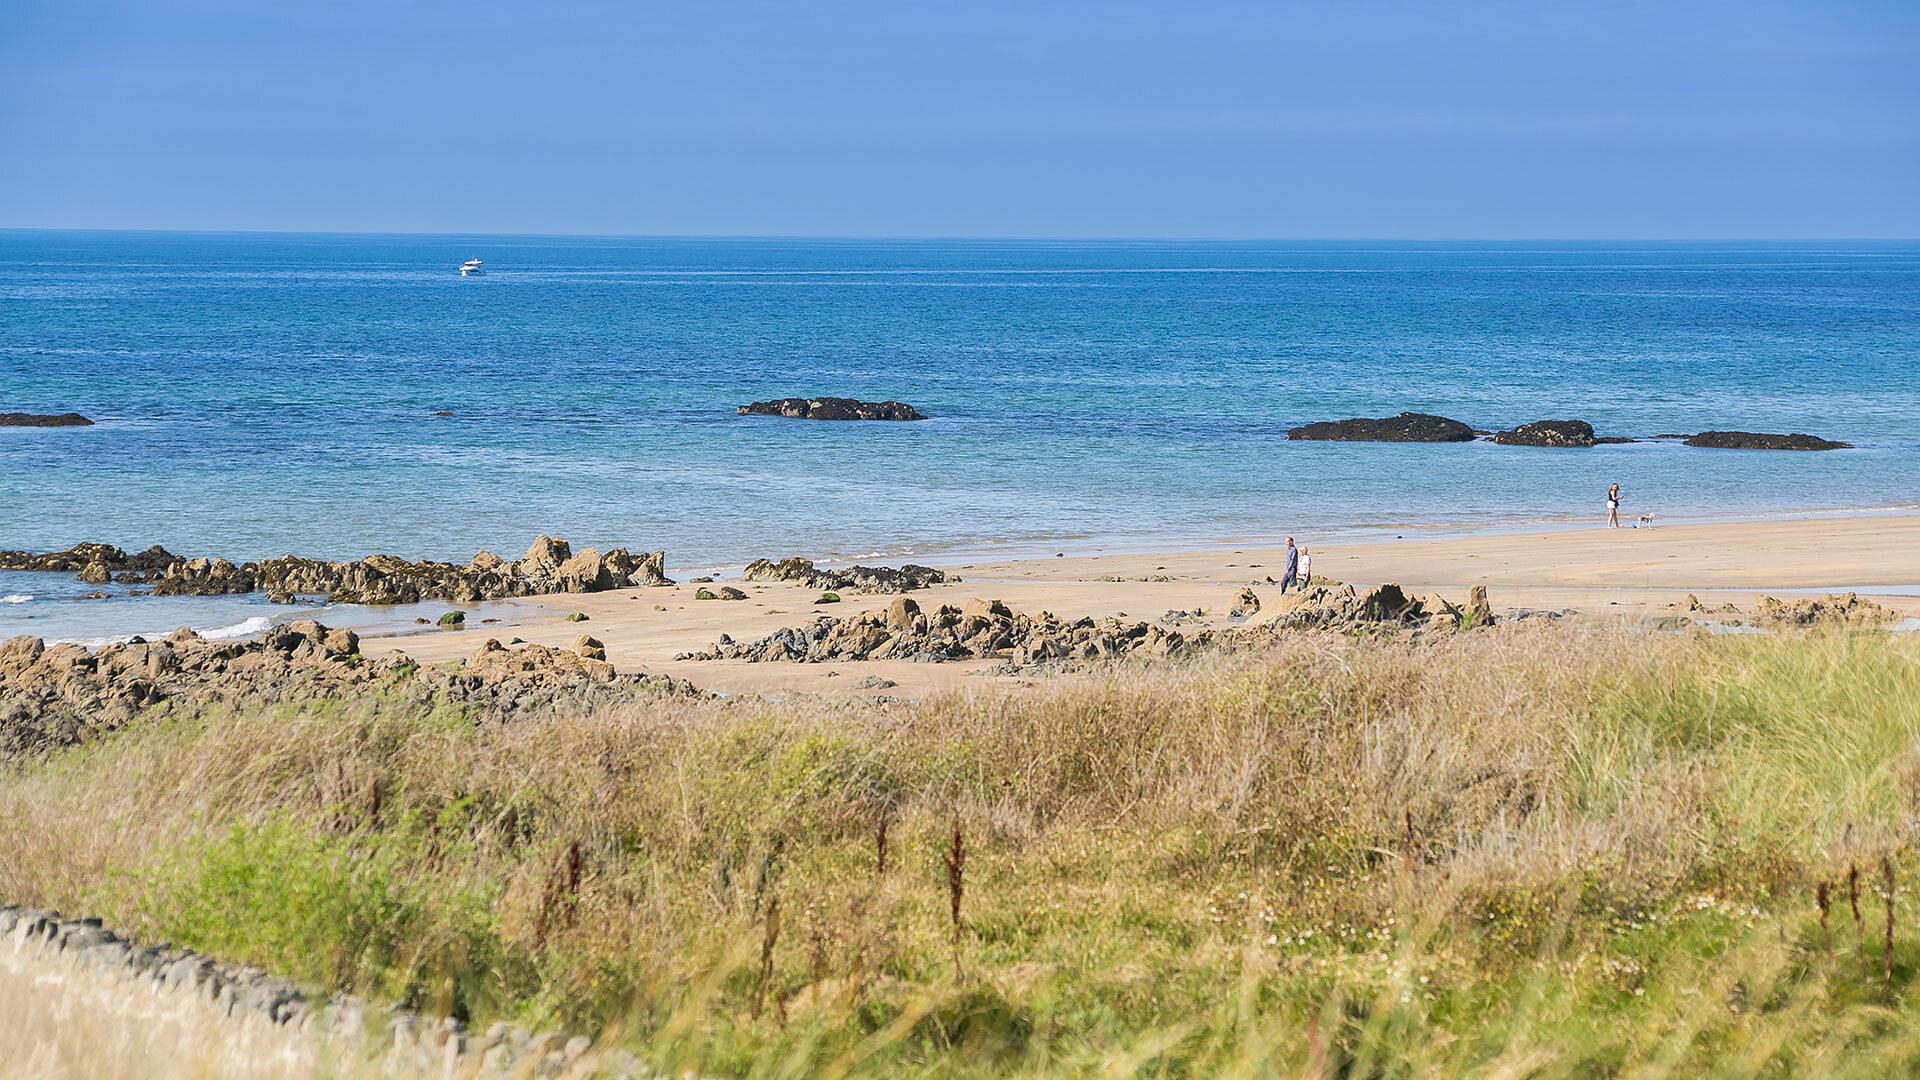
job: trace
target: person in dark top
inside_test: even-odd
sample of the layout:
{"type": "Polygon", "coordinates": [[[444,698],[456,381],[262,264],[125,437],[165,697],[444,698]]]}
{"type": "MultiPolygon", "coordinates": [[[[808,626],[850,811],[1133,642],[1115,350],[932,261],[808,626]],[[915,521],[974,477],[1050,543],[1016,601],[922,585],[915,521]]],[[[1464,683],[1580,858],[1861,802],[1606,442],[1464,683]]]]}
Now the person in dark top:
{"type": "Polygon", "coordinates": [[[1298,584],[1299,554],[1292,537],[1288,537],[1286,543],[1286,558],[1285,567],[1281,581],[1281,592],[1284,596],[1288,588],[1298,584]]]}
{"type": "Polygon", "coordinates": [[[1620,499],[1620,485],[1616,482],[1609,487],[1607,495],[1607,528],[1621,528],[1618,517],[1618,506],[1620,499]]]}

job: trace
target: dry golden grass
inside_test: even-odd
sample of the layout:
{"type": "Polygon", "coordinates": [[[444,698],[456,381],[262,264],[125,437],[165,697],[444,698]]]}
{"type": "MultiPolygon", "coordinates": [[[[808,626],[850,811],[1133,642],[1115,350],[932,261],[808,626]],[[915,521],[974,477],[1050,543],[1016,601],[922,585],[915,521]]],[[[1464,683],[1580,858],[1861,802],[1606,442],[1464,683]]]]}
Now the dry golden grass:
{"type": "Polygon", "coordinates": [[[176,940],[295,976],[451,1012],[611,1033],[664,1064],[763,1076],[923,1068],[943,1073],[1401,1074],[1509,1069],[1511,1075],[1683,1074],[1736,1059],[1800,1070],[1828,1060],[1907,1062],[1920,1029],[1899,1019],[1910,975],[1903,938],[1886,981],[1877,936],[1858,944],[1848,914],[1837,918],[1830,962],[1814,946],[1813,882],[1888,854],[1904,882],[1920,781],[1920,646],[1879,633],[1742,639],[1516,627],[1424,644],[1313,635],[1264,653],[1065,677],[1026,691],[982,690],[903,707],[800,701],[662,702],[547,721],[485,726],[368,701],[153,722],[89,748],[17,769],[0,784],[0,898],[98,914],[143,938],[176,940]],[[949,865],[955,823],[965,836],[958,968],[949,865]],[[1765,1025],[1727,1010],[1726,996],[1769,1000],[1765,1025]],[[876,833],[885,822],[889,868],[877,873],[876,833]]]}

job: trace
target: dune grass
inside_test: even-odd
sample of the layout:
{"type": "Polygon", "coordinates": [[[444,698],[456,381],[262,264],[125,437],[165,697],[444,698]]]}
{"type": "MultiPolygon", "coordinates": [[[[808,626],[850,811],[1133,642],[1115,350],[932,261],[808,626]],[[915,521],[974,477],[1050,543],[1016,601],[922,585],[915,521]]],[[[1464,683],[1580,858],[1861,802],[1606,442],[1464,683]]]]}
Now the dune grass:
{"type": "Polygon", "coordinates": [[[1920,642],[1876,633],[1737,638],[1502,627],[1435,644],[1312,635],[1259,655],[1113,669],[1018,690],[982,689],[907,707],[790,700],[656,703],[505,726],[373,700],[162,719],[0,777],[0,897],[96,915],[137,934],[482,1023],[495,1018],[596,1033],[663,1067],[734,1075],[1601,1076],[1883,1075],[1920,1069],[1914,964],[1920,959],[1920,869],[1909,843],[1920,792],[1920,642]],[[1815,888],[1831,885],[1824,930],[1815,888]]]}

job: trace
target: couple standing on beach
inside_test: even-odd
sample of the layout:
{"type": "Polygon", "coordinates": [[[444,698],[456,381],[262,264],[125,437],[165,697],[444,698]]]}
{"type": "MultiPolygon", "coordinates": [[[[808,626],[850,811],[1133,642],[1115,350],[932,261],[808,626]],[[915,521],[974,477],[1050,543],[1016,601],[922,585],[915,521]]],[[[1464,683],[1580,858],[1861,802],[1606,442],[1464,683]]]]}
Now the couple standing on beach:
{"type": "Polygon", "coordinates": [[[1280,583],[1281,593],[1284,595],[1290,587],[1298,586],[1303,588],[1311,583],[1311,558],[1305,548],[1296,548],[1294,538],[1288,537],[1286,543],[1286,560],[1285,567],[1280,583]]]}

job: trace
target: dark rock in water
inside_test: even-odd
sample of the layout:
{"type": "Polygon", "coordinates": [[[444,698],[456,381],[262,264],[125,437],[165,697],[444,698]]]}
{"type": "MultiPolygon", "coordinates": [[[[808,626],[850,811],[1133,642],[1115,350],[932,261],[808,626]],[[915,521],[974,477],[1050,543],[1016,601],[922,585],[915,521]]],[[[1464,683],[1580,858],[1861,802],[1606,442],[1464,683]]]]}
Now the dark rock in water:
{"type": "Polygon", "coordinates": [[[321,595],[336,603],[393,604],[435,599],[462,602],[562,593],[583,593],[641,585],[665,584],[664,552],[636,555],[624,549],[572,551],[565,541],[541,536],[522,559],[510,563],[491,552],[478,553],[468,565],[410,561],[380,554],[344,564],[290,556],[236,565],[223,559],[183,559],[156,547],[132,557],[108,545],[82,544],[66,551],[40,555],[23,552],[0,552],[0,570],[45,570],[74,572],[84,581],[150,584],[155,595],[222,595],[264,591],[283,602],[302,595],[321,595]]]}
{"type": "Polygon", "coordinates": [[[810,559],[788,558],[777,562],[761,559],[748,564],[741,577],[747,581],[780,581],[800,583],[811,589],[868,593],[895,593],[906,592],[956,580],[942,571],[923,566],[908,564],[898,568],[857,566],[836,570],[818,570],[810,559]]]}
{"type": "Polygon", "coordinates": [[[1691,435],[1674,433],[1661,433],[1651,437],[1657,440],[1684,440],[1692,437],[1691,435]]]}
{"type": "Polygon", "coordinates": [[[441,410],[433,413],[433,416],[437,418],[451,418],[455,416],[454,412],[447,410],[441,410]]]}
{"type": "Polygon", "coordinates": [[[65,427],[92,426],[94,422],[80,414],[71,412],[62,414],[33,414],[18,412],[0,413],[0,427],[65,427]]]}
{"type": "Polygon", "coordinates": [[[1474,439],[1473,429],[1458,421],[1433,415],[1407,412],[1388,418],[1354,418],[1337,421],[1314,423],[1290,429],[1286,438],[1293,440],[1408,442],[1432,443],[1467,442],[1474,439]]]}
{"type": "Polygon", "coordinates": [[[1593,440],[1595,445],[1616,445],[1636,443],[1638,440],[1629,437],[1615,436],[1608,436],[1606,437],[1597,437],[1593,440]]]}
{"type": "Polygon", "coordinates": [[[119,548],[99,543],[81,543],[63,551],[40,553],[20,551],[0,551],[0,570],[80,573],[96,564],[111,571],[127,571],[132,582],[144,581],[143,574],[162,570],[180,559],[157,545],[131,556],[119,548]]]}
{"type": "Polygon", "coordinates": [[[866,402],[848,398],[824,397],[820,398],[786,398],[737,406],[738,415],[760,415],[819,420],[910,421],[927,419],[912,406],[896,401],[866,402]]]}
{"type": "Polygon", "coordinates": [[[1684,445],[1695,447],[1733,449],[1814,451],[1850,448],[1850,444],[1825,439],[1807,434],[1774,434],[1737,431],[1710,431],[1702,432],[1684,440],[1684,445]]]}
{"type": "Polygon", "coordinates": [[[124,725],[149,706],[167,702],[174,713],[230,703],[328,700],[357,689],[420,704],[443,702],[476,707],[482,714],[497,717],[573,713],[593,704],[696,691],[682,680],[615,673],[598,642],[586,637],[569,650],[530,644],[515,650],[489,638],[469,661],[421,665],[402,655],[362,655],[356,633],[306,620],[275,626],[255,641],[207,640],[185,629],[157,641],[133,640],[91,652],[77,644],[47,646],[40,638],[22,637],[0,642],[0,761],[69,745],[124,725]]]}
{"type": "Polygon", "coordinates": [[[1556,448],[1587,448],[1596,444],[1594,430],[1590,423],[1579,420],[1540,420],[1494,434],[1493,439],[1496,444],[1556,448]]]}

